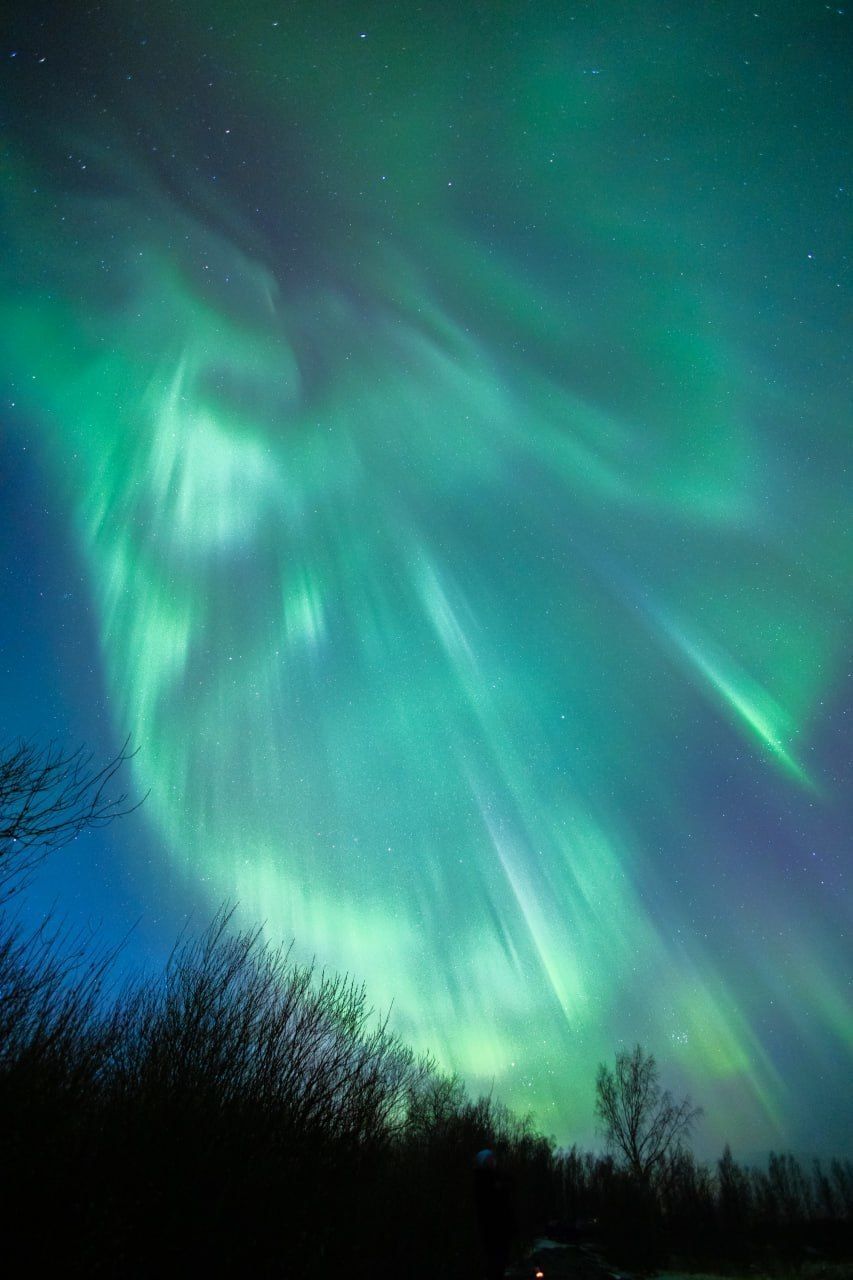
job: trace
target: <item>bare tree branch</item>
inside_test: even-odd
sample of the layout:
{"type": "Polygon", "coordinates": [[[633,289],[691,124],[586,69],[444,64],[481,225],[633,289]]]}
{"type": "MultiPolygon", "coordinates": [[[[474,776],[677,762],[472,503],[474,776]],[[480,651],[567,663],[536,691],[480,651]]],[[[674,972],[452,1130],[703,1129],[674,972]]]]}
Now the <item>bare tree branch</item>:
{"type": "Polygon", "coordinates": [[[93,753],[83,746],[69,752],[54,741],[41,748],[31,742],[21,741],[0,748],[0,897],[9,897],[26,883],[27,875],[48,853],[69,843],[85,830],[102,827],[137,808],[143,802],[130,803],[126,792],[113,792],[112,787],[123,765],[133,758],[128,738],[114,757],[100,768],[95,764],[93,753]]]}
{"type": "Polygon", "coordinates": [[[656,1060],[638,1044],[633,1051],[617,1053],[615,1071],[611,1071],[604,1063],[599,1066],[596,1083],[596,1115],[602,1123],[602,1131],[610,1146],[621,1154],[631,1171],[640,1179],[648,1181],[664,1168],[668,1160],[681,1150],[682,1142],[689,1136],[693,1123],[703,1113],[686,1097],[677,1103],[669,1091],[661,1089],[656,1060]]]}

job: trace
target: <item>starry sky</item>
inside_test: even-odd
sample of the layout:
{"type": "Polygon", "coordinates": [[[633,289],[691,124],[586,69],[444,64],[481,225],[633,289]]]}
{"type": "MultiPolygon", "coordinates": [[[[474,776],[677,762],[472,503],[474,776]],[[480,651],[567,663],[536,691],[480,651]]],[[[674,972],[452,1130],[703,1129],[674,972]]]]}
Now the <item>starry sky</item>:
{"type": "Polygon", "coordinates": [[[853,1148],[850,797],[850,16],[826,3],[400,2],[123,0],[66,7],[11,0],[0,28],[0,695],[4,734],[87,742],[105,757],[130,733],[139,813],[52,858],[21,909],[35,918],[52,904],[74,925],[129,939],[124,963],[157,965],[185,920],[205,921],[225,899],[303,956],[355,975],[407,1041],[524,1112],[561,1142],[594,1142],[594,1067],[637,1039],[657,1053],[666,1082],[704,1106],[698,1150],[849,1152],[853,1148]]]}

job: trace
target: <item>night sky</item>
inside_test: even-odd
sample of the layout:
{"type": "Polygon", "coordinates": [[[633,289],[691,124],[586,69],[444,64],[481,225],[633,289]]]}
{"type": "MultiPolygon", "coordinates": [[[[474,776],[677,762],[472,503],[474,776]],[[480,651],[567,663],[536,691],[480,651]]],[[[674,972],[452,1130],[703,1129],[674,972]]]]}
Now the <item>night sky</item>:
{"type": "Polygon", "coordinates": [[[129,733],[138,749],[128,782],[147,799],[138,814],[52,858],[23,909],[34,919],[54,901],[74,926],[100,922],[107,939],[133,931],[124,962],[158,964],[186,919],[202,924],[225,899],[303,956],[356,976],[407,1041],[522,1111],[562,1142],[592,1143],[595,1064],[638,1040],[657,1053],[666,1081],[704,1106],[699,1151],[849,1153],[853,1147],[851,882],[850,151],[851,15],[826,3],[528,3],[134,2],[53,6],[12,0],[0,29],[0,623],[2,734],[88,742],[105,759],[129,733]]]}

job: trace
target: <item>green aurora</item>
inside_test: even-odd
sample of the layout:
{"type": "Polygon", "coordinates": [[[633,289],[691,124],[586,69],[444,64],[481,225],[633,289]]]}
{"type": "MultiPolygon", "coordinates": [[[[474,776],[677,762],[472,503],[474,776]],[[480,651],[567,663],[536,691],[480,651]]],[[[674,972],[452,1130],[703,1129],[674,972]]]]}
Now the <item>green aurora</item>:
{"type": "Polygon", "coordinates": [[[846,16],[817,4],[676,9],[662,4],[456,6],[280,4],[246,4],[117,3],[60,23],[29,5],[5,38],[0,353],[10,388],[3,443],[34,439],[46,488],[59,493],[88,578],[113,731],[140,744],[133,768],[162,862],[159,893],[202,883],[212,909],[226,898],[309,957],[359,976],[405,1038],[569,1141],[589,1137],[595,1063],[639,1038],[706,1108],[708,1136],[752,1146],[802,1141],[800,1108],[846,1075],[853,1052],[849,891],[841,701],[850,637],[849,380],[842,305],[849,279],[840,35],[846,16]]]}

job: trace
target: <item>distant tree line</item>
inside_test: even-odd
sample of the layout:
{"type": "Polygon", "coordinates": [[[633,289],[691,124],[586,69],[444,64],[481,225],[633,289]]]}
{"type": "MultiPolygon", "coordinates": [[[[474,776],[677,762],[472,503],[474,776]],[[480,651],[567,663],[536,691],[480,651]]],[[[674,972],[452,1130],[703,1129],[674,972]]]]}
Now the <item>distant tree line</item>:
{"type": "Polygon", "coordinates": [[[714,1167],[697,1161],[691,1152],[682,1148],[670,1157],[652,1182],[639,1181],[626,1162],[614,1156],[580,1151],[576,1147],[553,1154],[550,1208],[554,1223],[567,1224],[576,1236],[598,1241],[609,1259],[626,1266],[692,1265],[707,1270],[709,1265],[746,1264],[772,1269],[774,1265],[801,1263],[811,1258],[853,1260],[853,1161],[836,1159],[804,1165],[791,1154],[770,1154],[766,1168],[738,1165],[728,1146],[714,1167]]]}
{"type": "MultiPolygon", "coordinates": [[[[660,1090],[655,1061],[638,1049],[598,1075],[599,1119],[639,1116],[605,1156],[555,1150],[554,1144],[492,1097],[471,1098],[460,1081],[413,1054],[370,1008],[363,986],[300,963],[253,931],[236,931],[226,910],[198,937],[181,938],[162,974],[112,988],[115,957],[49,923],[27,933],[7,905],[0,917],[0,1229],[6,1255],[26,1259],[26,1273],[137,1277],[159,1274],[371,1276],[383,1271],[436,1280],[479,1275],[480,1255],[472,1193],[473,1156],[490,1146],[514,1191],[520,1250],[538,1232],[597,1240],[608,1257],[660,1261],[670,1254],[746,1257],[782,1239],[789,1252],[804,1246],[809,1230],[848,1230],[853,1218],[853,1165],[836,1161],[803,1170],[791,1156],[771,1156],[767,1171],[743,1169],[726,1152],[714,1171],[695,1162],[684,1142],[696,1110],[660,1090]]],[[[13,898],[44,853],[129,807],[109,789],[126,754],[98,770],[87,755],[19,746],[0,753],[0,882],[13,898]]]]}

